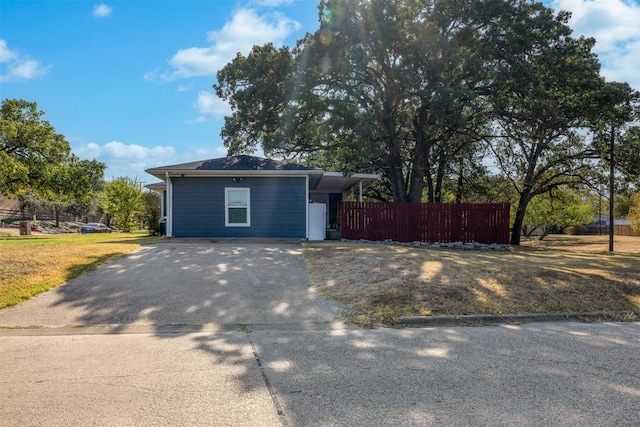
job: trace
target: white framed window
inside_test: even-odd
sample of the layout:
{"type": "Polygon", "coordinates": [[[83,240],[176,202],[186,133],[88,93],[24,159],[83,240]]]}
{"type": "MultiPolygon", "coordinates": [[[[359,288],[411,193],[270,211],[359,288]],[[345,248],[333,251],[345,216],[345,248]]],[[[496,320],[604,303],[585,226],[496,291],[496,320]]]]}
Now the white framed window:
{"type": "Polygon", "coordinates": [[[225,226],[230,227],[250,227],[250,188],[225,188],[225,226]]]}

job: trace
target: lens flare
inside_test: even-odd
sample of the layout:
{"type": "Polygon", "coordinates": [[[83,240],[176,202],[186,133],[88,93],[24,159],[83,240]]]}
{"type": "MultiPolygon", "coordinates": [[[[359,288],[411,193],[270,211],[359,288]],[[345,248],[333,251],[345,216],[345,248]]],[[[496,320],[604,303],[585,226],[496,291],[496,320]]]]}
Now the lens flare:
{"type": "Polygon", "coordinates": [[[320,69],[322,73],[327,74],[329,73],[332,67],[332,63],[330,59],[331,58],[325,57],[320,60],[320,69]]]}
{"type": "Polygon", "coordinates": [[[319,39],[320,43],[324,46],[328,46],[332,43],[333,39],[333,34],[328,30],[322,30],[319,35],[319,39]]]}

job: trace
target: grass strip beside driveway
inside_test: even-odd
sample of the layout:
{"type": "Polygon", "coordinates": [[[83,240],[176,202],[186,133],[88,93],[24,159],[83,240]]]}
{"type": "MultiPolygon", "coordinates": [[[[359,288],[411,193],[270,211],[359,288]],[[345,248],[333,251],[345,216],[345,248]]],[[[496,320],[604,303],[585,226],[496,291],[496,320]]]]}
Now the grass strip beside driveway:
{"type": "Polygon", "coordinates": [[[111,233],[113,234],[76,234],[60,235],[0,237],[0,309],[9,306],[17,304],[42,292],[46,291],[101,265],[130,253],[145,244],[160,241],[164,238],[146,236],[139,234],[111,233]]]}
{"type": "Polygon", "coordinates": [[[305,243],[304,254],[312,283],[323,297],[350,306],[353,310],[347,319],[362,325],[394,324],[400,316],[413,315],[512,314],[525,313],[560,313],[606,311],[640,311],[640,256],[633,254],[603,254],[524,248],[515,248],[508,252],[442,250],[388,245],[332,242],[305,243]]]}

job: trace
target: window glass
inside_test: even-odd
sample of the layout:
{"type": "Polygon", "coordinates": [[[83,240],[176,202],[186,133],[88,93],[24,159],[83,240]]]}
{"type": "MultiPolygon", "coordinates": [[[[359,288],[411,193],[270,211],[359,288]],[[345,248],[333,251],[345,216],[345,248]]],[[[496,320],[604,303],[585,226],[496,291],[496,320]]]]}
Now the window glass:
{"type": "Polygon", "coordinates": [[[228,189],[228,207],[247,207],[248,191],[247,190],[242,190],[228,189]]]}
{"type": "Polygon", "coordinates": [[[225,218],[226,226],[250,226],[250,215],[249,211],[250,207],[250,193],[248,188],[225,188],[225,218]]]}

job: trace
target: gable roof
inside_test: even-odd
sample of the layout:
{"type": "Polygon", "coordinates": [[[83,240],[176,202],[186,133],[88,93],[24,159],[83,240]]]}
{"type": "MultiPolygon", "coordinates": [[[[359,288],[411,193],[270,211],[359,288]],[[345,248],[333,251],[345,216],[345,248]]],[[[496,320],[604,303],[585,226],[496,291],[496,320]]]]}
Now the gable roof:
{"type": "Polygon", "coordinates": [[[309,167],[293,163],[290,163],[272,159],[263,158],[246,155],[236,155],[221,158],[205,160],[173,165],[159,167],[148,169],[147,172],[153,174],[155,170],[169,171],[169,172],[178,170],[183,171],[317,171],[322,172],[321,169],[309,167]]]}
{"type": "Polygon", "coordinates": [[[361,183],[366,187],[381,177],[379,175],[371,174],[354,174],[346,176],[339,172],[326,172],[322,169],[310,167],[298,164],[246,155],[235,155],[226,157],[158,167],[147,169],[146,172],[164,181],[168,177],[186,177],[190,176],[213,177],[217,176],[242,175],[246,176],[303,175],[309,176],[309,187],[310,191],[327,192],[342,192],[355,185],[361,183]]]}

